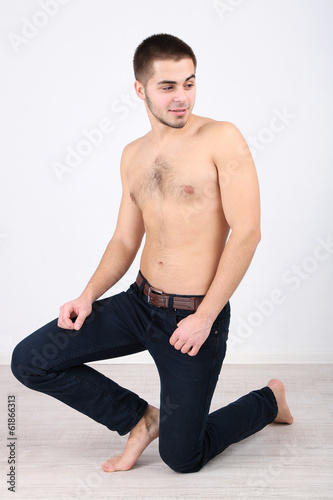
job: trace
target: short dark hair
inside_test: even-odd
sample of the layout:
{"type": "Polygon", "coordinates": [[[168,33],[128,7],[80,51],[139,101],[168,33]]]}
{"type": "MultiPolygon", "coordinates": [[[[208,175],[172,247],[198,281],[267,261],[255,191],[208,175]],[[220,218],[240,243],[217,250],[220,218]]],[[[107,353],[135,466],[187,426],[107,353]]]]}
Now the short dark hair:
{"type": "Polygon", "coordinates": [[[169,34],[155,34],[145,39],[137,48],[135,52],[133,62],[135,78],[145,86],[154,73],[152,69],[153,63],[157,60],[164,60],[171,59],[177,61],[186,58],[191,58],[196,70],[197,62],[196,57],[190,46],[177,37],[169,34]]]}

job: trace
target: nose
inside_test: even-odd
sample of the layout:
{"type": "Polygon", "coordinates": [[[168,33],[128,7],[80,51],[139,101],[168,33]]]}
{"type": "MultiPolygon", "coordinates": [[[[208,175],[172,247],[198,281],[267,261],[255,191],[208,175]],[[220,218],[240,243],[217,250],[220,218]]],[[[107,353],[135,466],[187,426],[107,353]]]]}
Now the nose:
{"type": "Polygon", "coordinates": [[[185,102],[186,100],[185,94],[185,90],[182,88],[178,88],[174,96],[174,99],[172,99],[176,102],[185,102]]]}

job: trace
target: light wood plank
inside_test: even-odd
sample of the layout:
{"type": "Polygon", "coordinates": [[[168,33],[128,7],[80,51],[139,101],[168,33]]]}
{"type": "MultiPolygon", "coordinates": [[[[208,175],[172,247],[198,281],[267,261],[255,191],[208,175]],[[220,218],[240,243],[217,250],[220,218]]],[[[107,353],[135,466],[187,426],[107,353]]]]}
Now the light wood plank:
{"type": "MultiPolygon", "coordinates": [[[[178,474],[169,469],[159,458],[157,441],[153,442],[140,458],[135,467],[130,472],[104,473],[99,464],[109,456],[121,452],[128,437],[116,434],[50,397],[27,389],[16,381],[6,366],[0,366],[1,391],[2,395],[1,420],[5,426],[7,421],[6,408],[8,394],[15,393],[18,404],[18,481],[15,496],[6,491],[5,480],[7,469],[5,443],[7,430],[2,434],[1,481],[0,498],[49,500],[98,499],[201,499],[301,499],[333,499],[333,365],[224,365],[212,402],[211,411],[227,404],[253,389],[263,387],[271,377],[281,378],[285,382],[288,401],[295,419],[293,426],[272,424],[260,432],[230,447],[222,454],[209,462],[198,474],[178,474]]],[[[159,381],[156,368],[152,365],[98,365],[97,369],[136,392],[155,405],[159,406],[159,381]]]]}

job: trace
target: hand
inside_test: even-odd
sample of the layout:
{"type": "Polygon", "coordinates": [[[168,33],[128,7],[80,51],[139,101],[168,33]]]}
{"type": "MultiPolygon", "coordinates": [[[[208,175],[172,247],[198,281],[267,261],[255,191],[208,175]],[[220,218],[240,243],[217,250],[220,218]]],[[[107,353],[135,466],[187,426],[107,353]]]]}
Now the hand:
{"type": "Polygon", "coordinates": [[[191,356],[195,356],[208,337],[212,326],[212,322],[204,318],[198,316],[196,312],[181,320],[177,325],[177,328],[171,336],[169,341],[177,350],[181,350],[182,353],[186,353],[191,356]]]}
{"type": "Polygon", "coordinates": [[[58,321],[58,326],[62,328],[79,330],[82,326],[87,316],[89,316],[92,311],[92,301],[80,297],[76,299],[68,302],[61,306],[58,321]],[[75,322],[71,321],[75,316],[76,318],[75,322]]]}

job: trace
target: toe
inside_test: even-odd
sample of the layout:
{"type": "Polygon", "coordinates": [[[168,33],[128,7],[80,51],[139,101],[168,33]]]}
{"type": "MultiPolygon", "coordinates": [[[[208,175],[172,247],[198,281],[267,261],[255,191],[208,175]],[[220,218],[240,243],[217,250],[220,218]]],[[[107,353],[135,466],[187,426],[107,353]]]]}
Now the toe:
{"type": "Polygon", "coordinates": [[[109,470],[111,467],[111,459],[109,459],[103,463],[102,464],[103,469],[105,470],[109,470]]]}

